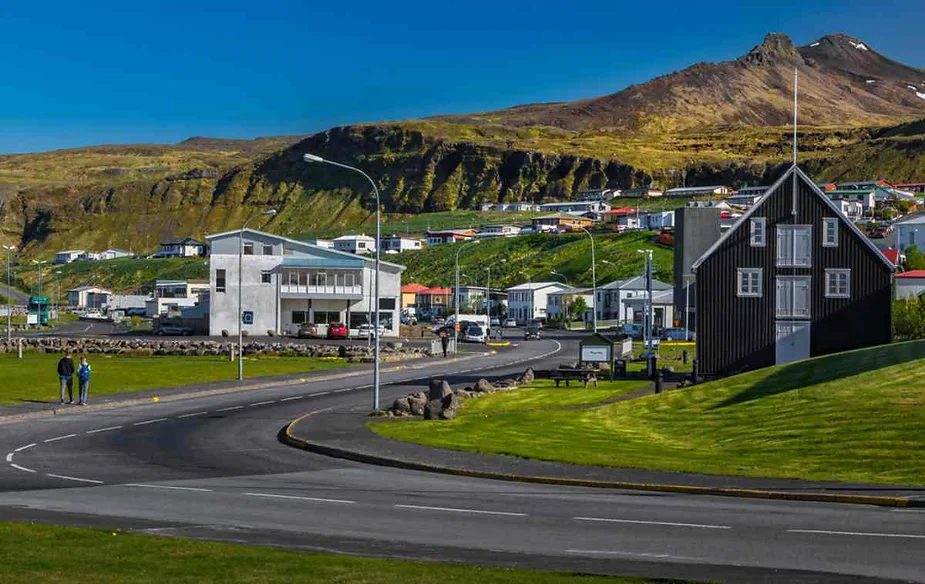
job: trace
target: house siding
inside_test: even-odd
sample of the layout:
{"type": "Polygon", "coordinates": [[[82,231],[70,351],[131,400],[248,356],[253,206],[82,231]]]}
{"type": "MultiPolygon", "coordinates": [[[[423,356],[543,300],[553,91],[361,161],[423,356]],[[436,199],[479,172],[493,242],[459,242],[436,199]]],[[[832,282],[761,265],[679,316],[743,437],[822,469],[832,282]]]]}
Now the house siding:
{"type": "Polygon", "coordinates": [[[823,218],[838,216],[805,181],[798,178],[797,213],[792,215],[794,174],[783,182],[696,269],[696,285],[698,356],[701,372],[723,375],[773,365],[776,361],[776,276],[810,276],[811,333],[810,354],[815,356],[891,342],[891,270],[843,220],[838,221],[838,247],[823,247],[823,218]],[[811,267],[776,267],[776,232],[779,225],[811,225],[811,267]],[[762,296],[758,298],[740,298],[737,294],[737,268],[762,268],[762,296]],[[825,269],[851,269],[850,298],[825,298],[825,269]],[[751,247],[749,221],[759,217],[767,218],[766,246],[751,247]]]}

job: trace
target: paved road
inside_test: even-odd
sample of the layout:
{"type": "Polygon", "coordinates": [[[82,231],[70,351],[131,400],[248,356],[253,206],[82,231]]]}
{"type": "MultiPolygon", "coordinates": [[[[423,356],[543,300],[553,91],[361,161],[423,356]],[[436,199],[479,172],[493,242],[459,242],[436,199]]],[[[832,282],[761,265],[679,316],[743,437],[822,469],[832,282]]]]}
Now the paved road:
{"type": "Polygon", "coordinates": [[[28,302],[28,295],[15,288],[7,287],[5,283],[0,283],[0,295],[6,296],[12,300],[15,305],[26,305],[28,302]]]}
{"type": "MultiPolygon", "coordinates": [[[[860,506],[767,501],[518,484],[453,477],[367,466],[297,451],[278,443],[277,433],[290,419],[314,410],[356,411],[369,408],[369,378],[353,378],[266,390],[64,416],[0,426],[0,444],[7,463],[0,469],[0,517],[133,528],[157,533],[389,556],[443,559],[600,572],[711,579],[739,582],[838,582],[886,579],[925,582],[925,513],[860,506]]],[[[578,347],[572,338],[561,342],[550,340],[527,343],[492,356],[449,362],[441,367],[456,382],[519,372],[525,365],[507,366],[512,360],[535,359],[547,366],[573,359],[578,347]]],[[[412,363],[407,369],[385,375],[383,402],[422,386],[434,370],[412,363]]]]}

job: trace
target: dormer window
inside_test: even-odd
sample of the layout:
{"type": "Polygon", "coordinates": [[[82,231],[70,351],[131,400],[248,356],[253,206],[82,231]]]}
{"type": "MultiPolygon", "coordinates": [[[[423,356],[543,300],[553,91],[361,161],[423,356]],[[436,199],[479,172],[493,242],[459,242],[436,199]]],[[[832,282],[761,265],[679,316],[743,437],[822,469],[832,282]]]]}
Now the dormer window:
{"type": "Polygon", "coordinates": [[[766,218],[761,217],[757,218],[752,218],[750,222],[750,243],[752,247],[764,247],[766,244],[766,218]]]}

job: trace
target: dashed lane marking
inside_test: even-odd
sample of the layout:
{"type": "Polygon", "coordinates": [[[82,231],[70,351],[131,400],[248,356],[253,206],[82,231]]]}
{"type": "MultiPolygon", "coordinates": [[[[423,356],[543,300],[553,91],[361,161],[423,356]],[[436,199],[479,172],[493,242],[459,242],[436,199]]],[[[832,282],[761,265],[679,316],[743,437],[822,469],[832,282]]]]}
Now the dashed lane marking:
{"type": "Polygon", "coordinates": [[[408,505],[396,504],[393,508],[420,510],[441,511],[457,513],[465,513],[491,515],[509,516],[524,517],[528,515],[524,513],[483,510],[470,509],[452,508],[429,506],[408,505]]]}
{"type": "Polygon", "coordinates": [[[342,388],[344,389],[333,390],[332,394],[333,393],[340,393],[345,392],[352,391],[355,389],[359,389],[357,388],[342,388]]]}
{"type": "Polygon", "coordinates": [[[76,434],[67,434],[69,435],[65,435],[52,438],[44,440],[45,443],[49,443],[61,440],[67,439],[72,437],[76,437],[76,434]]]}
{"type": "Polygon", "coordinates": [[[13,467],[19,470],[31,473],[34,473],[38,471],[36,471],[32,469],[27,468],[14,463],[10,463],[12,467],[13,467]]]}
{"type": "Polygon", "coordinates": [[[141,484],[132,483],[121,485],[127,487],[150,488],[157,489],[175,490],[198,492],[213,492],[212,489],[165,485],[141,484]]]}
{"type": "Polygon", "coordinates": [[[308,395],[309,397],[313,397],[317,396],[326,395],[332,393],[331,391],[323,391],[325,392],[320,392],[309,394],[308,395]]]}
{"type": "Polygon", "coordinates": [[[641,520],[619,519],[587,517],[573,517],[574,520],[580,521],[597,522],[616,523],[653,525],[675,527],[683,527],[709,529],[731,529],[731,526],[721,525],[699,524],[671,522],[649,521],[641,520]]]}
{"type": "Polygon", "coordinates": [[[892,538],[925,539],[925,535],[913,534],[901,534],[887,533],[865,532],[836,531],[824,530],[794,529],[788,529],[787,533],[797,533],[823,535],[856,536],[869,537],[892,538]]]}
{"type": "Polygon", "coordinates": [[[46,476],[66,480],[96,484],[103,484],[103,481],[68,476],[66,475],[61,475],[50,473],[46,473],[46,476]]]}
{"type": "Polygon", "coordinates": [[[246,492],[244,495],[248,496],[279,499],[304,501],[313,502],[347,504],[355,504],[355,501],[347,500],[332,499],[308,497],[275,494],[257,493],[246,492]]]}
{"type": "Polygon", "coordinates": [[[306,396],[301,395],[299,396],[294,396],[280,399],[281,402],[284,402],[296,400],[304,398],[306,396]]]}
{"type": "Polygon", "coordinates": [[[114,426],[102,428],[100,428],[92,430],[86,432],[86,434],[92,434],[109,431],[115,430],[123,428],[124,427],[120,425],[118,426],[114,426]]]}
{"type": "Polygon", "coordinates": [[[706,558],[683,556],[679,556],[668,554],[649,553],[641,552],[633,552],[613,550],[594,550],[572,549],[567,549],[566,553],[572,554],[591,555],[607,555],[620,556],[665,559],[683,560],[692,561],[702,561],[706,558]]]}
{"type": "Polygon", "coordinates": [[[218,412],[223,412],[236,410],[243,409],[244,406],[230,406],[232,407],[221,408],[214,411],[218,412]]]}
{"type": "Polygon", "coordinates": [[[166,418],[160,418],[149,420],[134,423],[133,426],[141,426],[166,421],[169,419],[165,417],[166,418]]]}
{"type": "Polygon", "coordinates": [[[249,404],[249,407],[254,407],[272,404],[277,402],[275,401],[277,400],[269,400],[265,401],[262,401],[249,404]]]}
{"type": "Polygon", "coordinates": [[[206,411],[202,411],[198,412],[190,413],[178,416],[177,415],[178,419],[188,418],[198,416],[206,415],[210,412],[206,411]]]}
{"type": "Polygon", "coordinates": [[[22,446],[14,450],[15,453],[25,450],[32,447],[36,446],[36,443],[31,443],[24,446],[22,446]]]}

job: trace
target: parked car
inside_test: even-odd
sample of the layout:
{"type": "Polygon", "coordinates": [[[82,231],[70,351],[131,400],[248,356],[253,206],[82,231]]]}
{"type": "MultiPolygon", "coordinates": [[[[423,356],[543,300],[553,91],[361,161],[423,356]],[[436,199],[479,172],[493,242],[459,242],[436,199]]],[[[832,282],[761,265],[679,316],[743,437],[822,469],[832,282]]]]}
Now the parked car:
{"type": "Polygon", "coordinates": [[[463,329],[463,333],[460,339],[465,342],[473,342],[484,343],[486,339],[484,331],[479,325],[469,325],[463,329]]]}
{"type": "Polygon", "coordinates": [[[343,323],[329,323],[327,331],[327,339],[348,339],[348,330],[347,326],[343,323]]]}
{"type": "Polygon", "coordinates": [[[664,328],[659,337],[663,340],[671,341],[688,340],[693,340],[694,335],[693,331],[688,331],[683,328],[678,327],[664,328]]]}
{"type": "Polygon", "coordinates": [[[634,323],[628,323],[623,325],[623,332],[628,335],[634,340],[642,340],[644,333],[644,328],[642,324],[634,323]]]}
{"type": "Polygon", "coordinates": [[[406,325],[415,326],[418,322],[415,316],[411,315],[401,315],[401,323],[406,325]]]}
{"type": "Polygon", "coordinates": [[[530,323],[525,327],[524,338],[526,340],[535,339],[539,341],[542,329],[539,322],[535,321],[530,323]]]}
{"type": "Polygon", "coordinates": [[[492,317],[489,322],[489,326],[493,328],[496,327],[500,327],[501,325],[500,319],[496,317],[492,317]]]}
{"type": "MultiPolygon", "coordinates": [[[[371,323],[362,323],[358,328],[357,338],[365,339],[370,338],[374,338],[375,336],[373,331],[373,327],[371,323]]],[[[378,333],[380,338],[383,336],[385,329],[384,325],[378,325],[378,333]]]]}
{"type": "Polygon", "coordinates": [[[298,338],[321,338],[322,335],[319,332],[317,325],[313,323],[301,323],[298,328],[297,335],[298,338]]]}
{"type": "Polygon", "coordinates": [[[517,321],[512,318],[508,318],[504,320],[503,325],[506,328],[515,328],[517,325],[517,321]]]}
{"type": "Polygon", "coordinates": [[[140,307],[129,307],[124,310],[124,315],[127,317],[137,316],[140,317],[146,317],[147,313],[146,308],[140,307]]]}
{"type": "Polygon", "coordinates": [[[187,336],[192,335],[193,331],[191,327],[180,324],[172,323],[162,323],[157,327],[156,335],[161,336],[187,336]]]}

